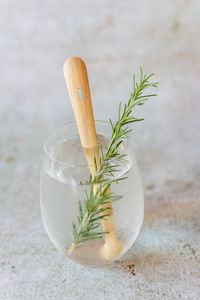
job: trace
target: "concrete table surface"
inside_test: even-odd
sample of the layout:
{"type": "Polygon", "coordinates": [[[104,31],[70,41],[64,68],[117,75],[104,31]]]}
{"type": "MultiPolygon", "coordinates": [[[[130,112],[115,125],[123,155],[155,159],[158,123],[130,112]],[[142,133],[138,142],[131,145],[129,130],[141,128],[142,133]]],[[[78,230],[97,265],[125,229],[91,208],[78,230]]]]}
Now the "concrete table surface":
{"type": "Polygon", "coordinates": [[[198,0],[186,1],[105,1],[67,1],[61,3],[50,1],[0,1],[1,38],[0,43],[1,126],[0,173],[0,299],[155,299],[188,299],[197,300],[200,296],[200,237],[200,207],[199,203],[200,181],[200,100],[200,59],[199,50],[200,4],[198,0]],[[62,66],[65,59],[72,55],[82,57],[87,63],[96,119],[106,120],[110,117],[115,118],[118,101],[127,101],[131,87],[131,77],[133,72],[137,73],[141,64],[147,73],[155,72],[160,84],[158,91],[158,97],[137,110],[137,115],[145,118],[143,123],[134,125],[133,146],[140,170],[145,192],[145,215],[142,230],[136,242],[126,255],[111,265],[99,268],[83,266],[69,260],[55,249],[44,230],[41,219],[39,205],[39,178],[43,149],[43,141],[50,130],[65,122],[73,119],[72,112],[63,77],[62,66]]]}

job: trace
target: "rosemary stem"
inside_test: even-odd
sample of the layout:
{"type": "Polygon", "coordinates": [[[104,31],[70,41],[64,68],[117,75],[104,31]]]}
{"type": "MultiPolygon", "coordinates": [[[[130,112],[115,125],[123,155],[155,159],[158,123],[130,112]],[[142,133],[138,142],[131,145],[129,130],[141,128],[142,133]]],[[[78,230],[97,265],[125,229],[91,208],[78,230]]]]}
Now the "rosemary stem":
{"type": "Polygon", "coordinates": [[[68,255],[71,255],[73,251],[76,246],[76,244],[77,243],[73,242],[68,252],[68,255]]]}
{"type": "MultiPolygon", "coordinates": [[[[74,241],[71,246],[68,252],[69,255],[71,255],[74,249],[78,243],[79,242],[74,241]]],[[[87,212],[84,217],[82,222],[81,227],[84,228],[86,221],[87,223],[88,216],[88,212],[87,212]]]]}
{"type": "Polygon", "coordinates": [[[88,216],[88,212],[87,212],[84,217],[82,222],[83,226],[82,224],[83,227],[87,221],[88,216]]]}

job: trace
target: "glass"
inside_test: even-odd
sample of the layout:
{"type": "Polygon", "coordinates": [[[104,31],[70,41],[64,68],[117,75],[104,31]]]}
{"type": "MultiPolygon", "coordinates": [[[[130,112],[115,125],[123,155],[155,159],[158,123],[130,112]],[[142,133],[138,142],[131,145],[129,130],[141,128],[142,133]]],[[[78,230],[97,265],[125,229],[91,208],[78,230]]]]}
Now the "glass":
{"type": "MultiPolygon", "coordinates": [[[[92,240],[79,244],[69,255],[69,250],[73,242],[72,229],[72,223],[77,221],[77,217],[79,213],[78,206],[78,200],[83,201],[85,193],[86,186],[79,183],[89,179],[90,171],[82,147],[75,122],[65,124],[51,132],[47,138],[44,145],[44,157],[41,170],[40,195],[41,213],[45,229],[49,237],[57,249],[58,249],[71,259],[82,264],[97,265],[103,265],[111,262],[125,254],[135,241],[139,233],[143,219],[143,191],[140,177],[136,161],[129,143],[124,141],[120,146],[119,150],[121,154],[126,154],[126,162],[120,163],[119,170],[115,175],[115,178],[128,176],[128,178],[111,185],[111,192],[117,195],[123,195],[123,198],[112,203],[114,226],[117,238],[122,243],[122,249],[118,256],[107,261],[101,254],[101,249],[104,243],[104,239],[92,240]]],[[[106,151],[111,133],[110,124],[102,121],[95,122],[98,139],[98,142],[102,144],[104,153],[106,151]]]]}

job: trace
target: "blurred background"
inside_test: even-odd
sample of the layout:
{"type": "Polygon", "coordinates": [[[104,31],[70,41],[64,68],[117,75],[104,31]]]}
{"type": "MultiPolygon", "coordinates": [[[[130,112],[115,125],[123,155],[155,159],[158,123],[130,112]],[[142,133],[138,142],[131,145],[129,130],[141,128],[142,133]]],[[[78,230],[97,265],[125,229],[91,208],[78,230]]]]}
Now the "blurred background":
{"type": "MultiPolygon", "coordinates": [[[[65,268],[63,264],[69,264],[53,247],[43,230],[39,208],[39,176],[45,138],[50,131],[61,124],[74,119],[63,75],[63,63],[69,56],[79,56],[84,60],[87,66],[93,103],[95,119],[115,118],[119,101],[127,102],[132,86],[132,73],[138,74],[140,65],[146,73],[155,73],[155,80],[159,81],[158,96],[136,111],[136,116],[144,116],[145,120],[140,124],[134,125],[133,138],[133,147],[139,166],[145,190],[145,216],[143,229],[134,250],[136,255],[145,249],[153,249],[157,245],[156,251],[167,251],[173,247],[177,249],[189,244],[196,253],[195,247],[199,247],[196,234],[199,230],[199,206],[200,164],[199,160],[200,138],[199,132],[200,118],[200,86],[199,82],[200,72],[200,2],[196,0],[139,1],[89,0],[78,1],[0,0],[0,98],[1,146],[0,153],[1,175],[0,184],[1,192],[0,213],[2,265],[4,269],[2,297],[13,300],[12,295],[21,295],[19,289],[23,286],[25,295],[29,295],[31,286],[33,294],[42,297],[38,289],[61,270],[50,271],[46,260],[57,262],[55,268],[65,268]],[[16,272],[21,269],[21,276],[16,272]],[[32,277],[31,272],[37,275],[32,277]]],[[[195,299],[197,288],[195,279],[198,271],[196,263],[181,267],[188,259],[189,248],[185,247],[185,261],[178,260],[176,252],[170,272],[180,272],[193,269],[193,287],[188,282],[188,289],[195,299]]],[[[54,296],[69,288],[61,286],[56,294],[56,287],[52,291],[54,296]]],[[[148,274],[148,269],[138,261],[138,267],[148,274]]],[[[148,297],[148,290],[145,286],[146,278],[141,282],[148,297]]],[[[151,264],[146,251],[142,258],[151,264]]],[[[173,278],[167,276],[171,286],[175,285],[173,278]]],[[[55,281],[55,287],[63,280],[59,278],[59,282],[55,281]]],[[[181,287],[183,276],[179,281],[181,287]]],[[[140,287],[136,283],[135,290],[140,287]]],[[[166,293],[170,291],[166,285],[166,293]]],[[[74,282],[71,277],[70,285],[74,282]]],[[[169,294],[175,296],[179,294],[169,294]]]]}

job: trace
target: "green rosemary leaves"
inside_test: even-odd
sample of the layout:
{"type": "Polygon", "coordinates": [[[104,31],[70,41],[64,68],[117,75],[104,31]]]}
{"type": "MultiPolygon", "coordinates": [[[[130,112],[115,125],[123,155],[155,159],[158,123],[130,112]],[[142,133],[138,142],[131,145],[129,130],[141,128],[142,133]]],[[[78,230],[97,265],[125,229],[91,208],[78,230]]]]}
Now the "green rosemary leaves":
{"type": "Polygon", "coordinates": [[[86,241],[102,238],[106,232],[98,231],[97,230],[101,225],[101,220],[109,216],[109,207],[105,208],[101,208],[103,204],[111,203],[123,197],[122,195],[115,195],[111,192],[107,193],[111,185],[127,178],[125,177],[115,179],[115,174],[118,170],[118,163],[126,159],[126,155],[119,154],[119,146],[129,137],[129,133],[133,130],[129,126],[130,123],[138,122],[143,120],[132,116],[133,109],[137,106],[142,106],[150,98],[157,95],[155,94],[144,94],[145,89],[158,86],[158,82],[150,82],[151,77],[155,74],[144,75],[141,67],[140,69],[140,79],[138,84],[135,80],[135,75],[133,75],[133,89],[127,104],[125,104],[123,108],[121,102],[119,105],[117,122],[114,124],[110,119],[109,121],[112,129],[112,133],[106,154],[103,154],[102,146],[99,144],[100,157],[99,155],[98,169],[96,160],[94,158],[95,172],[95,176],[90,175],[90,178],[85,182],[80,184],[89,185],[90,192],[85,191],[85,197],[81,203],[79,200],[79,214],[77,217],[77,222],[73,224],[73,242],[69,252],[69,254],[73,251],[74,247],[79,244],[86,241]],[[96,187],[94,193],[94,186],[96,187]]]}

